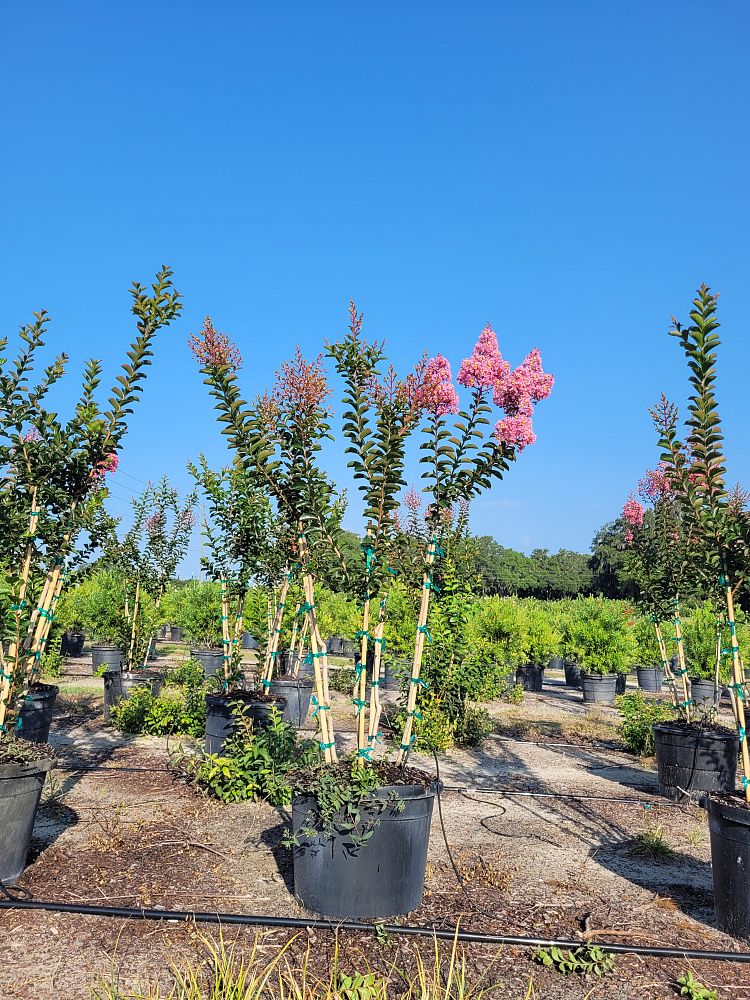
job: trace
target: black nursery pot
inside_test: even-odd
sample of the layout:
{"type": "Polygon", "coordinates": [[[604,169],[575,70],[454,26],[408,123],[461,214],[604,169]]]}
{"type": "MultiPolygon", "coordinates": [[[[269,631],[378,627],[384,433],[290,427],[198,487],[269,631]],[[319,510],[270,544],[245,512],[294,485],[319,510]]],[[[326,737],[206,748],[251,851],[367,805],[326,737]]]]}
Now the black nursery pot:
{"type": "Polygon", "coordinates": [[[82,655],[84,643],[84,636],[83,632],[71,631],[62,634],[60,648],[61,655],[69,657],[79,657],[82,655]]]}
{"type": "Polygon", "coordinates": [[[528,664],[517,668],[516,673],[516,682],[522,686],[525,692],[542,692],[545,665],[532,664],[528,664]]]}
{"type": "Polygon", "coordinates": [[[203,666],[205,676],[207,677],[223,671],[223,651],[214,649],[200,649],[190,647],[190,656],[197,661],[203,666]]]}
{"type": "Polygon", "coordinates": [[[734,732],[702,730],[679,722],[675,723],[657,723],[653,727],[660,792],[664,796],[678,801],[701,800],[709,793],[730,793],[734,791],[739,744],[738,736],[734,732]]]}
{"type": "Polygon", "coordinates": [[[626,690],[627,675],[623,673],[615,673],[615,694],[620,695],[624,694],[626,690]]]}
{"type": "Polygon", "coordinates": [[[170,640],[173,642],[184,642],[184,633],[182,628],[174,626],[170,626],[170,640]]]}
{"type": "Polygon", "coordinates": [[[360,647],[353,640],[343,639],[341,642],[340,655],[344,657],[353,658],[357,659],[360,654],[360,647]]]}
{"type": "Polygon", "coordinates": [[[103,666],[109,671],[115,671],[122,670],[126,660],[126,656],[123,650],[116,646],[107,644],[98,644],[92,647],[92,666],[95,673],[103,666]]]}
{"type": "Polygon", "coordinates": [[[639,688],[644,691],[649,692],[658,692],[662,690],[663,674],[662,668],[658,667],[652,667],[638,666],[636,671],[639,688]]]}
{"type": "Polygon", "coordinates": [[[51,758],[21,763],[0,763],[0,884],[12,884],[24,870],[31,842],[34,823],[46,775],[55,761],[51,758]]]}
{"type": "Polygon", "coordinates": [[[583,701],[587,703],[594,703],[606,705],[614,705],[616,694],[617,675],[613,674],[594,674],[581,672],[581,686],[583,694],[583,701]]]}
{"type": "Polygon", "coordinates": [[[581,689],[581,669],[573,662],[565,659],[564,664],[564,670],[566,687],[567,686],[581,689]]]}
{"type": "Polygon", "coordinates": [[[19,736],[30,742],[47,744],[56,698],[59,692],[59,686],[38,683],[31,686],[21,706],[19,713],[19,736]]]}
{"type": "Polygon", "coordinates": [[[698,709],[704,712],[718,706],[721,694],[721,687],[717,695],[713,680],[697,679],[690,679],[691,695],[694,703],[698,709]]]}
{"type": "Polygon", "coordinates": [[[282,715],[283,720],[299,729],[303,726],[307,719],[311,700],[313,685],[311,678],[303,676],[292,678],[272,679],[270,693],[286,702],[282,715]]]}
{"type": "Polygon", "coordinates": [[[344,640],[340,637],[333,636],[327,639],[325,644],[329,655],[338,656],[343,655],[343,646],[344,640]]]}
{"type": "Polygon", "coordinates": [[[750,809],[741,807],[739,798],[729,802],[709,798],[707,805],[708,809],[715,911],[718,926],[722,931],[739,938],[750,938],[750,809]]]}
{"type": "Polygon", "coordinates": [[[350,832],[335,832],[331,840],[321,833],[309,840],[300,831],[315,825],[319,818],[314,796],[294,794],[292,805],[292,827],[301,844],[293,849],[295,895],[308,909],[328,917],[344,919],[371,919],[407,914],[419,906],[422,899],[435,788],[418,785],[383,786],[373,793],[371,804],[362,803],[360,810],[361,823],[375,822],[371,837],[360,846],[353,843],[350,832]],[[404,807],[400,812],[388,799],[397,795],[404,807]]]}
{"type": "Polygon", "coordinates": [[[237,706],[241,706],[245,717],[251,720],[254,728],[267,728],[271,721],[271,711],[274,706],[282,716],[286,707],[286,699],[274,696],[271,700],[258,700],[258,696],[252,692],[239,690],[224,694],[209,694],[205,695],[206,707],[206,719],[205,750],[207,754],[221,754],[226,740],[234,733],[236,718],[233,709],[237,706]]]}
{"type": "Polygon", "coordinates": [[[154,695],[158,696],[161,686],[162,679],[161,675],[145,671],[106,671],[103,676],[104,686],[104,718],[108,721],[111,717],[111,708],[118,703],[129,696],[137,687],[149,687],[154,695]]]}
{"type": "Polygon", "coordinates": [[[244,631],[242,635],[242,648],[246,650],[253,650],[258,648],[258,642],[249,631],[244,631]]]}
{"type": "MultiPolygon", "coordinates": [[[[296,669],[299,658],[296,651],[288,650],[284,650],[279,653],[276,662],[279,674],[290,675],[294,674],[296,669]]],[[[299,673],[303,675],[312,675],[312,665],[301,663],[299,673]]]]}

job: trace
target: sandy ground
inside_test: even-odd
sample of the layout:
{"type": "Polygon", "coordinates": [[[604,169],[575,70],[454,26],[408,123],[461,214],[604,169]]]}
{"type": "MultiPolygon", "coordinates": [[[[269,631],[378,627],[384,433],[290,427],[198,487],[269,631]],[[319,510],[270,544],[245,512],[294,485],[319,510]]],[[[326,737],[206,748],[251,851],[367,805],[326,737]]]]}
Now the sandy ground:
{"type": "MultiPolygon", "coordinates": [[[[579,938],[585,927],[609,941],[735,951],[748,947],[715,929],[706,813],[697,807],[677,807],[660,798],[650,762],[643,763],[617,750],[616,712],[600,709],[593,713],[553,673],[541,695],[527,695],[522,706],[492,705],[500,730],[475,751],[452,751],[440,757],[445,838],[435,809],[424,902],[407,922],[426,926],[463,928],[493,933],[579,938]],[[640,856],[633,838],[657,827],[675,853],[672,858],[640,856]],[[446,838],[462,878],[460,885],[447,855],[446,838]]],[[[81,676],[64,676],[52,737],[60,762],[38,817],[30,862],[19,888],[33,899],[121,906],[140,906],[309,917],[292,895],[290,854],[278,843],[289,816],[264,804],[223,805],[206,799],[175,780],[169,770],[167,739],[124,737],[102,722],[101,681],[90,676],[90,662],[84,658],[70,665],[81,676]]],[[[168,921],[133,921],[12,909],[0,912],[7,957],[0,967],[0,996],[5,1000],[89,999],[97,983],[118,980],[123,990],[152,981],[169,984],[168,963],[205,957],[201,934],[219,935],[217,926],[168,921]]],[[[674,978],[689,968],[723,997],[750,997],[750,965],[619,957],[615,974],[601,981],[559,975],[533,962],[530,950],[471,945],[467,952],[474,973],[491,964],[487,981],[502,984],[501,996],[522,1000],[532,979],[536,998],[674,997],[674,978]]],[[[381,943],[371,934],[340,934],[347,971],[397,963],[413,969],[415,943],[399,937],[381,943]]],[[[322,969],[330,957],[333,934],[301,931],[287,954],[300,955],[308,946],[322,969]]],[[[254,929],[224,927],[224,940],[246,951],[258,934],[254,929]]],[[[269,955],[291,936],[289,931],[261,932],[262,954],[269,955]]],[[[346,697],[336,696],[340,727],[351,726],[346,697]]],[[[414,759],[426,769],[435,762],[414,759]]]]}

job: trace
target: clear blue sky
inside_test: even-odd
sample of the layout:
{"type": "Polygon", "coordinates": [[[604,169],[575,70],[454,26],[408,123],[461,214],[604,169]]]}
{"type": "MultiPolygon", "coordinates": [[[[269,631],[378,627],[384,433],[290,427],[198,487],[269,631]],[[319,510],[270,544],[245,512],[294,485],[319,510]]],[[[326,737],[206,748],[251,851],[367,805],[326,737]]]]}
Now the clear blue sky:
{"type": "MultiPolygon", "coordinates": [[[[511,546],[586,549],[597,526],[617,514],[628,490],[657,455],[646,408],[662,392],[684,398],[685,368],[677,343],[665,334],[671,313],[686,316],[693,290],[703,279],[719,290],[724,339],[720,386],[732,477],[750,482],[747,443],[750,289],[749,9],[745,2],[570,2],[249,3],[5,3],[0,18],[3,119],[2,332],[12,334],[34,309],[47,308],[54,319],[52,344],[69,352],[76,375],[87,355],[101,356],[112,376],[132,330],[126,287],[168,261],[186,301],[182,320],[164,334],[113,485],[113,510],[124,512],[130,489],[165,472],[186,486],[185,461],[203,450],[218,464],[224,452],[212,408],[185,342],[207,313],[240,343],[248,396],[260,391],[298,342],[309,355],[344,329],[349,296],[364,310],[368,334],[387,338],[396,365],[410,364],[423,349],[448,355],[455,370],[487,320],[493,323],[506,356],[516,364],[535,345],[558,384],[537,413],[538,442],[473,510],[473,528],[511,546]]],[[[330,471],[344,484],[345,465],[340,451],[328,457],[330,471]]],[[[197,566],[196,543],[186,569],[197,566]]],[[[353,504],[348,526],[359,527],[353,504]]]]}

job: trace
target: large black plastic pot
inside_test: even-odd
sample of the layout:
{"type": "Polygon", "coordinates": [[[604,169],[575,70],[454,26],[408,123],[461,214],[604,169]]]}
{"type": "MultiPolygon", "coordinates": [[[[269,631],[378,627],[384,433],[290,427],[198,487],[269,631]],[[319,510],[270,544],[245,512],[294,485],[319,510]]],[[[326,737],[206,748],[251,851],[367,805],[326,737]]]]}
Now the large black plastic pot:
{"type": "Polygon", "coordinates": [[[338,656],[343,655],[343,638],[334,636],[335,637],[329,637],[326,641],[326,647],[329,655],[338,656]]]}
{"type": "Polygon", "coordinates": [[[249,631],[244,631],[242,635],[242,647],[246,650],[253,650],[258,648],[258,642],[249,631]]]}
{"type": "Polygon", "coordinates": [[[46,775],[55,761],[51,758],[23,763],[0,763],[0,884],[13,884],[24,869],[31,841],[34,823],[46,775]]]}
{"type": "Polygon", "coordinates": [[[357,658],[360,654],[360,646],[352,640],[344,639],[341,644],[341,651],[340,655],[350,658],[357,658]]]}
{"type": "Polygon", "coordinates": [[[718,926],[723,931],[739,938],[750,938],[750,809],[742,807],[740,798],[730,802],[708,798],[708,807],[715,913],[718,926]]]}
{"type": "Polygon", "coordinates": [[[587,703],[594,703],[608,705],[614,705],[616,694],[616,686],[617,678],[615,674],[594,674],[581,672],[581,686],[583,694],[583,701],[587,703]]]}
{"type": "Polygon", "coordinates": [[[615,694],[620,695],[624,694],[626,690],[627,675],[623,673],[615,673],[615,694]]]}
{"type": "Polygon", "coordinates": [[[678,801],[701,800],[709,793],[730,793],[734,791],[739,743],[738,735],[728,730],[716,732],[697,729],[682,723],[657,723],[653,727],[660,793],[665,796],[678,801]]]}
{"type": "MultiPolygon", "coordinates": [[[[298,662],[298,655],[296,651],[288,650],[282,650],[276,660],[277,668],[280,674],[290,675],[294,673],[298,662]]],[[[312,665],[300,664],[300,668],[299,673],[304,675],[312,672],[312,665]]]]}
{"type": "Polygon", "coordinates": [[[293,854],[295,894],[308,909],[328,917],[346,919],[372,919],[406,914],[417,908],[422,901],[431,820],[435,790],[418,785],[384,786],[375,791],[370,804],[363,803],[360,809],[360,824],[375,823],[372,834],[360,847],[354,843],[350,832],[335,832],[331,840],[321,833],[308,840],[301,831],[315,825],[318,817],[315,799],[308,795],[294,795],[292,805],[292,829],[300,841],[293,854]],[[401,812],[390,800],[397,795],[403,805],[401,812]]]}
{"type": "Polygon", "coordinates": [[[47,743],[56,698],[60,689],[54,685],[38,683],[31,686],[21,706],[19,713],[19,735],[24,739],[30,742],[45,744],[47,743]]]}
{"type": "Polygon", "coordinates": [[[206,723],[205,746],[206,753],[220,754],[226,741],[234,731],[236,722],[235,707],[240,708],[244,716],[252,721],[254,728],[265,728],[270,724],[272,705],[283,715],[287,702],[282,698],[276,698],[272,701],[259,701],[255,693],[239,690],[224,694],[215,695],[211,694],[206,695],[206,723]]]}
{"type": "Polygon", "coordinates": [[[94,673],[103,666],[109,671],[122,670],[127,660],[126,655],[122,649],[113,645],[99,644],[92,647],[92,664],[94,673]]]}
{"type": "Polygon", "coordinates": [[[565,659],[564,666],[565,682],[567,686],[581,689],[581,669],[573,662],[565,659]]]}
{"type": "Polygon", "coordinates": [[[652,667],[638,666],[636,671],[639,688],[644,691],[649,692],[658,692],[662,690],[663,674],[662,668],[658,667],[652,667]]]}
{"type": "Polygon", "coordinates": [[[192,658],[201,663],[203,667],[205,676],[207,677],[223,671],[223,651],[214,649],[200,649],[190,647],[190,654],[192,658]]]}
{"type": "Polygon", "coordinates": [[[82,655],[85,638],[83,632],[66,632],[62,634],[60,648],[61,655],[69,657],[78,657],[82,655]]]}
{"type": "Polygon", "coordinates": [[[311,678],[303,676],[291,679],[272,679],[270,693],[286,701],[282,716],[282,720],[300,729],[307,720],[312,695],[313,685],[311,678]]]}
{"type": "Polygon", "coordinates": [[[552,657],[550,660],[548,665],[550,669],[560,670],[564,670],[564,659],[561,657],[552,657]]]}
{"type": "Polygon", "coordinates": [[[517,668],[516,673],[516,682],[522,686],[525,692],[542,692],[545,665],[529,664],[517,668]]]}
{"type": "Polygon", "coordinates": [[[182,628],[174,626],[170,626],[170,638],[172,642],[184,642],[184,633],[182,628]]]}
{"type": "Polygon", "coordinates": [[[700,710],[705,712],[717,706],[719,702],[721,694],[721,687],[717,695],[713,680],[697,679],[690,679],[691,691],[691,696],[696,707],[700,710]]]}
{"type": "Polygon", "coordinates": [[[149,687],[154,695],[158,695],[161,688],[162,679],[161,675],[145,671],[108,671],[103,674],[104,688],[104,718],[108,721],[111,717],[111,708],[118,703],[129,696],[137,687],[149,687]]]}

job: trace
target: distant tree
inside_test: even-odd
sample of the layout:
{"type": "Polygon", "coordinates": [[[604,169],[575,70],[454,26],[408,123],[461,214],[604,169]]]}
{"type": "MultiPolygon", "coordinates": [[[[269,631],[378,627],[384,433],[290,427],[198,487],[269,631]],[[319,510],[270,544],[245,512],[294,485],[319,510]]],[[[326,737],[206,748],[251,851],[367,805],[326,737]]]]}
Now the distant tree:
{"type": "Polygon", "coordinates": [[[635,592],[635,585],[628,571],[625,538],[626,524],[619,518],[603,525],[595,535],[591,546],[592,554],[589,561],[592,577],[591,588],[593,592],[609,598],[618,599],[633,599],[635,592]]]}

